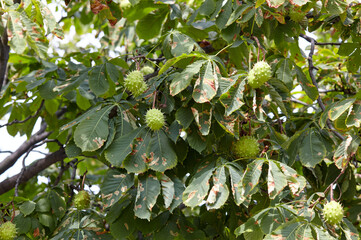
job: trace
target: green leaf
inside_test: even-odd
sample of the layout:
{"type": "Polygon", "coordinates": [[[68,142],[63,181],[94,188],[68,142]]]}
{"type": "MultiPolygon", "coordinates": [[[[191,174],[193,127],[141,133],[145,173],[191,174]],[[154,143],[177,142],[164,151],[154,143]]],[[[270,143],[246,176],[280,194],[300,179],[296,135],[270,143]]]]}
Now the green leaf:
{"type": "Polygon", "coordinates": [[[192,112],[193,112],[194,118],[202,135],[208,135],[210,130],[212,117],[212,105],[208,103],[202,104],[195,103],[191,108],[192,112]]]}
{"type": "Polygon", "coordinates": [[[195,74],[199,73],[199,71],[202,66],[206,61],[204,60],[199,60],[187,66],[185,70],[175,76],[170,85],[170,93],[173,97],[179,93],[185,89],[191,82],[195,74]]]}
{"type": "Polygon", "coordinates": [[[132,146],[134,139],[138,138],[138,137],[142,132],[145,128],[138,128],[134,130],[130,131],[132,129],[131,128],[129,124],[123,124],[126,130],[117,133],[111,145],[106,149],[105,154],[105,158],[113,165],[117,167],[121,167],[124,160],[132,151],[132,146]]]}
{"type": "Polygon", "coordinates": [[[284,223],[284,216],[281,215],[278,209],[279,208],[270,208],[267,212],[267,213],[263,215],[263,216],[260,220],[260,226],[262,230],[265,234],[269,234],[272,232],[283,223],[284,223]]]}
{"type": "MultiPolygon", "coordinates": [[[[343,221],[341,222],[342,228],[341,228],[343,232],[344,233],[347,240],[358,240],[359,238],[359,232],[355,226],[346,218],[343,218],[343,221]]],[[[323,231],[325,236],[330,235],[323,229],[319,229],[319,231],[323,231]]]]}
{"type": "Polygon", "coordinates": [[[335,165],[340,169],[344,169],[347,165],[345,164],[348,164],[349,158],[355,154],[361,141],[360,137],[356,136],[348,135],[341,143],[337,148],[334,154],[333,161],[334,159],[335,165]]]}
{"type": "Polygon", "coordinates": [[[102,185],[101,186],[102,198],[104,203],[104,207],[107,208],[113,206],[118,200],[122,198],[125,194],[134,184],[134,175],[132,174],[128,174],[126,171],[122,170],[115,169],[111,169],[107,171],[107,172],[102,185]]]}
{"type": "Polygon", "coordinates": [[[246,83],[245,79],[241,80],[243,81],[239,81],[234,85],[232,86],[228,92],[221,95],[220,100],[221,102],[224,106],[226,110],[225,112],[226,116],[228,116],[238,109],[244,105],[243,98],[243,93],[246,83]]]}
{"type": "Polygon", "coordinates": [[[55,191],[54,190],[50,191],[49,196],[50,204],[52,209],[52,213],[54,213],[57,218],[60,219],[65,215],[66,211],[66,204],[65,200],[55,191]]]}
{"type": "Polygon", "coordinates": [[[172,55],[176,57],[180,56],[184,54],[189,54],[193,51],[195,44],[194,40],[188,36],[177,31],[172,33],[172,42],[170,43],[172,55]]]}
{"type": "Polygon", "coordinates": [[[271,161],[269,161],[269,165],[268,174],[267,180],[268,192],[270,199],[274,199],[276,196],[280,194],[283,189],[287,186],[287,182],[286,177],[282,172],[279,167],[275,162],[271,161]]]}
{"type": "Polygon", "coordinates": [[[237,114],[235,113],[230,114],[232,115],[226,116],[225,115],[225,111],[223,107],[219,104],[217,104],[214,113],[215,111],[214,117],[215,115],[215,118],[221,127],[227,132],[237,137],[239,132],[239,128],[238,130],[239,124],[239,118],[237,114]]]}
{"type": "Polygon", "coordinates": [[[309,80],[303,72],[301,68],[294,64],[297,76],[297,79],[302,88],[306,93],[308,97],[309,97],[313,100],[316,100],[318,97],[318,91],[316,87],[312,82],[313,81],[309,80]]]}
{"type": "Polygon", "coordinates": [[[123,161],[123,165],[128,172],[139,173],[145,172],[147,169],[147,163],[151,161],[148,157],[148,150],[150,146],[151,136],[151,131],[148,131],[144,128],[142,128],[139,134],[135,139],[132,146],[132,152],[128,158],[127,158],[123,161]]]}
{"type": "Polygon", "coordinates": [[[277,78],[285,84],[289,90],[292,90],[293,88],[293,79],[292,74],[290,61],[287,59],[281,59],[281,61],[277,64],[277,68],[276,73],[277,78]]]}
{"type": "Polygon", "coordinates": [[[184,129],[187,129],[190,125],[192,122],[194,118],[194,116],[191,109],[190,108],[182,107],[178,109],[175,115],[176,119],[178,122],[178,123],[182,125],[184,129]]]}
{"type": "Polygon", "coordinates": [[[25,51],[27,45],[24,37],[22,24],[20,24],[20,13],[15,11],[10,10],[12,11],[9,11],[9,16],[10,18],[8,22],[8,27],[9,31],[8,35],[9,35],[10,42],[9,42],[11,49],[13,49],[16,53],[21,54],[25,51]]]}
{"type": "Polygon", "coordinates": [[[92,91],[95,95],[99,96],[104,94],[108,91],[109,87],[109,84],[105,76],[106,72],[105,71],[105,64],[101,64],[103,65],[95,66],[89,73],[89,86],[92,91]]]}
{"type": "Polygon", "coordinates": [[[349,113],[346,119],[346,126],[349,127],[354,127],[358,128],[360,127],[361,119],[361,101],[357,100],[358,101],[355,101],[350,112],[349,113]]]}
{"type": "Polygon", "coordinates": [[[179,56],[173,58],[168,60],[161,68],[159,71],[158,75],[160,75],[164,73],[166,71],[172,66],[178,62],[184,59],[191,58],[202,58],[206,60],[208,59],[208,56],[200,53],[198,52],[195,52],[187,54],[184,53],[179,56]]]}
{"type": "Polygon", "coordinates": [[[345,1],[341,0],[330,0],[325,2],[325,6],[328,12],[333,15],[339,15],[345,11],[346,11],[348,5],[345,1]]]}
{"type": "Polygon", "coordinates": [[[41,85],[38,89],[39,89],[39,93],[42,98],[46,100],[50,100],[55,98],[57,96],[57,92],[54,91],[55,86],[55,82],[52,80],[50,80],[45,83],[46,84],[41,85]]]}
{"type": "Polygon", "coordinates": [[[163,131],[161,130],[162,131],[158,131],[154,132],[152,138],[151,137],[149,148],[149,152],[147,152],[147,156],[149,157],[148,164],[149,168],[159,172],[163,172],[176,166],[177,162],[177,156],[174,150],[171,142],[163,131]]]}
{"type": "Polygon", "coordinates": [[[183,193],[183,197],[182,198],[185,205],[193,208],[201,204],[203,200],[207,195],[209,190],[209,180],[212,175],[214,168],[214,162],[209,163],[211,162],[206,161],[201,167],[199,171],[194,175],[190,183],[184,191],[183,193]]]}
{"type": "Polygon", "coordinates": [[[143,18],[138,21],[136,28],[136,32],[139,38],[146,40],[148,40],[158,36],[159,34],[164,20],[168,14],[168,10],[169,9],[165,8],[157,12],[156,14],[152,13],[149,14],[143,18]]]}
{"type": "Polygon", "coordinates": [[[82,149],[82,151],[94,151],[102,147],[107,139],[109,132],[108,125],[109,113],[113,107],[113,105],[105,107],[89,116],[89,117],[80,123],[77,127],[74,133],[74,140],[76,145],[82,149]]]}
{"type": "Polygon", "coordinates": [[[267,0],[267,2],[269,6],[269,7],[273,8],[277,8],[281,6],[285,1],[286,0],[267,0]]]}
{"type": "Polygon", "coordinates": [[[43,29],[37,24],[32,21],[26,14],[25,12],[21,12],[20,17],[20,19],[26,31],[26,40],[28,44],[39,56],[40,57],[44,59],[47,57],[48,44],[48,40],[44,35],[43,29]]]}
{"type": "Polygon", "coordinates": [[[318,134],[315,130],[314,131],[313,129],[306,132],[299,149],[299,155],[302,165],[309,167],[314,167],[323,160],[326,155],[326,147],[325,147],[323,142],[320,138],[318,134]]]}
{"type": "Polygon", "coordinates": [[[19,206],[19,209],[21,213],[23,213],[24,216],[27,216],[31,214],[35,209],[36,203],[31,201],[27,201],[25,202],[19,206]]]}
{"type": "Polygon", "coordinates": [[[78,117],[72,121],[66,124],[61,127],[60,126],[60,131],[66,130],[74,126],[75,126],[81,122],[95,113],[95,112],[100,110],[101,108],[101,106],[96,106],[92,108],[87,110],[86,112],[78,117]]]}
{"type": "Polygon", "coordinates": [[[216,71],[216,65],[211,63],[211,61],[208,61],[207,65],[205,67],[204,72],[201,73],[199,77],[196,81],[194,85],[193,95],[193,99],[198,103],[202,103],[209,102],[216,95],[218,88],[218,77],[216,71]]]}
{"type": "Polygon", "coordinates": [[[226,170],[225,166],[220,166],[222,167],[217,168],[213,175],[213,186],[211,189],[207,199],[206,202],[209,209],[218,209],[224,205],[227,200],[229,195],[229,191],[228,187],[226,183],[227,178],[226,175],[226,170]]]}
{"type": "Polygon", "coordinates": [[[169,210],[171,213],[183,202],[182,199],[183,193],[185,189],[183,182],[178,178],[176,177],[172,177],[171,180],[173,181],[174,185],[174,193],[173,200],[169,208],[169,210]]]}
{"type": "Polygon", "coordinates": [[[111,223],[110,226],[110,231],[114,238],[119,239],[125,239],[136,230],[136,221],[134,217],[134,213],[132,208],[129,204],[121,213],[117,220],[111,223]]]}
{"type": "Polygon", "coordinates": [[[302,176],[301,176],[293,169],[287,165],[283,163],[279,162],[276,163],[279,164],[282,170],[282,171],[286,177],[288,186],[291,191],[295,196],[299,196],[300,194],[306,186],[306,179],[302,176]]]}
{"type": "Polygon", "coordinates": [[[165,208],[169,208],[173,200],[175,192],[174,186],[174,182],[167,176],[168,175],[162,174],[161,181],[160,180],[161,184],[162,192],[165,208]]]}
{"type": "Polygon", "coordinates": [[[137,195],[135,201],[135,205],[134,209],[135,215],[136,216],[143,219],[147,219],[150,220],[151,213],[154,206],[157,200],[157,198],[160,193],[161,187],[159,182],[157,178],[155,177],[150,174],[148,175],[140,175],[138,179],[137,195]]]}
{"type": "Polygon", "coordinates": [[[262,171],[262,167],[264,163],[267,160],[261,159],[257,159],[248,164],[245,172],[241,181],[238,185],[238,191],[243,194],[241,194],[241,198],[239,200],[240,203],[242,203],[248,198],[256,192],[257,188],[256,188],[259,182],[259,179],[261,175],[262,171]]]}
{"type": "Polygon", "coordinates": [[[245,4],[242,4],[237,6],[237,8],[233,11],[228,20],[226,24],[226,26],[228,26],[232,24],[234,22],[241,17],[242,14],[249,8],[253,7],[253,4],[249,3],[245,4]]]}
{"type": "Polygon", "coordinates": [[[239,206],[242,202],[242,200],[241,202],[242,196],[240,190],[238,187],[239,184],[242,178],[243,173],[243,169],[239,166],[235,164],[231,165],[227,165],[228,170],[231,181],[231,188],[235,203],[239,206]]]}
{"type": "Polygon", "coordinates": [[[350,98],[348,99],[344,99],[338,102],[328,111],[328,115],[330,119],[330,120],[334,121],[335,120],[342,115],[345,111],[351,107],[354,102],[355,102],[356,98],[350,98]]]}
{"type": "Polygon", "coordinates": [[[220,14],[219,15],[216,20],[216,24],[219,29],[221,29],[225,28],[232,13],[232,0],[227,0],[227,1],[224,5],[220,14]]]}

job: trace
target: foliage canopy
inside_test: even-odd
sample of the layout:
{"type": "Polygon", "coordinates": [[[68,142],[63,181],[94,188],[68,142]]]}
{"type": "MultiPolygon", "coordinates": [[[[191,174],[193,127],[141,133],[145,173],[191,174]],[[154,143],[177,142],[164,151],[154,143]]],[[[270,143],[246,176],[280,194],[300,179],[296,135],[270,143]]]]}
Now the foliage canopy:
{"type": "MultiPolygon", "coordinates": [[[[329,239],[359,239],[360,225],[360,162],[361,82],[361,4],[353,1],[277,0],[187,0],[183,1],[169,0],[148,1],[134,0],[67,0],[63,1],[15,0],[2,0],[0,28],[0,117],[8,117],[8,123],[3,125],[11,136],[26,135],[28,139],[0,162],[0,175],[19,161],[24,161],[20,174],[0,182],[0,223],[11,221],[16,224],[18,239],[329,239]],[[327,224],[322,213],[323,205],[332,200],[340,202],[345,214],[340,224],[327,224]],[[252,87],[248,82],[248,74],[256,63],[266,61],[270,67],[266,72],[268,82],[252,87]],[[247,144],[257,138],[260,150],[256,157],[238,158],[233,144],[243,136],[248,136],[245,146],[237,146],[237,151],[247,153],[247,144]],[[50,153],[26,167],[25,160],[29,152],[45,144],[50,153]],[[102,43],[99,49],[93,45],[81,46],[76,43],[91,34],[102,43]],[[75,194],[84,190],[90,192],[90,200],[77,198],[86,209],[77,209],[73,200],[75,194]],[[55,4],[63,16],[58,22],[49,9],[47,4],[55,4]],[[54,40],[68,35],[73,29],[77,33],[69,43],[54,40]],[[155,115],[146,120],[147,111],[154,108],[159,109],[155,115]],[[49,182],[40,184],[35,176],[45,176],[49,182]],[[35,133],[34,124],[41,119],[41,129],[35,133]]],[[[252,146],[252,154],[247,156],[253,156],[258,147],[252,146]]]]}

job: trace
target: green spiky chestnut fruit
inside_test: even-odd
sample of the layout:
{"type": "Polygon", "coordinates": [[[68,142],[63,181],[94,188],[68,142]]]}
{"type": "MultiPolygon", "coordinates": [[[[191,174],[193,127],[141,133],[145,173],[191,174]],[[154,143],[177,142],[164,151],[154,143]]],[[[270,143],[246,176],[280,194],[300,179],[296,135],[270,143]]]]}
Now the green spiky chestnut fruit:
{"type": "Polygon", "coordinates": [[[254,66],[249,72],[248,75],[248,81],[249,85],[253,88],[258,88],[261,86],[271,78],[271,74],[272,74],[270,66],[267,62],[263,61],[258,61],[254,66]]]}
{"type": "Polygon", "coordinates": [[[144,66],[140,71],[144,74],[142,75],[147,75],[153,73],[154,71],[154,69],[152,67],[148,66],[144,66]]]}
{"type": "Polygon", "coordinates": [[[323,215],[326,222],[332,225],[337,224],[341,222],[343,218],[343,208],[340,203],[337,202],[333,200],[324,205],[323,211],[323,215]]]}
{"type": "Polygon", "coordinates": [[[75,207],[80,210],[84,209],[89,208],[90,202],[90,196],[88,192],[84,190],[80,191],[75,195],[73,202],[75,207]]]}
{"type": "Polygon", "coordinates": [[[17,233],[16,225],[13,223],[9,221],[6,222],[0,225],[0,240],[12,240],[16,237],[17,233]]]}
{"type": "Polygon", "coordinates": [[[145,117],[146,117],[146,123],[149,128],[154,131],[161,129],[164,125],[165,121],[164,118],[164,114],[158,109],[154,108],[149,110],[148,110],[145,117]]]}
{"type": "Polygon", "coordinates": [[[125,79],[124,82],[126,89],[130,91],[136,97],[137,97],[143,93],[148,87],[144,80],[143,75],[144,74],[140,71],[136,70],[129,73],[125,79]]]}
{"type": "Polygon", "coordinates": [[[234,142],[232,146],[232,150],[234,154],[237,158],[255,158],[258,156],[259,150],[259,144],[256,138],[255,138],[251,136],[244,136],[239,139],[239,140],[234,142]]]}

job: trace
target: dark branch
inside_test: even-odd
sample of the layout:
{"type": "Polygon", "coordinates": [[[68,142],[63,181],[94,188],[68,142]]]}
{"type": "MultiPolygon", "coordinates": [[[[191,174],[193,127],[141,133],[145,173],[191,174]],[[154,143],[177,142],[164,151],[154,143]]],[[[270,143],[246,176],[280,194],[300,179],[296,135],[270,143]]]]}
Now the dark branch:
{"type": "Polygon", "coordinates": [[[47,124],[42,124],[42,125],[39,131],[30,137],[29,140],[25,141],[17,150],[7,157],[1,162],[0,163],[0,174],[1,174],[14,165],[19,158],[30,149],[32,148],[32,146],[39,142],[40,142],[47,138],[51,133],[52,132],[47,132],[45,131],[47,126],[47,124]]]}
{"type": "MultiPolygon", "coordinates": [[[[47,168],[51,165],[66,158],[67,157],[63,148],[61,148],[61,149],[55,152],[50,154],[44,158],[34,162],[26,168],[20,181],[20,183],[22,183],[26,182],[33,177],[38,175],[39,173],[47,168]]],[[[0,183],[0,195],[5,193],[14,188],[17,180],[20,174],[20,173],[7,179],[0,183]]]]}
{"type": "MultiPolygon", "coordinates": [[[[46,132],[47,124],[43,123],[41,126],[40,130],[29,138],[29,140],[25,141],[19,148],[10,155],[0,162],[0,174],[1,174],[14,165],[19,158],[35,145],[40,142],[47,138],[51,133],[52,132],[46,132]]],[[[55,115],[59,118],[66,112],[66,108],[61,108],[55,115]]]]}
{"type": "Polygon", "coordinates": [[[9,54],[10,48],[8,44],[8,39],[7,30],[6,28],[2,30],[4,31],[1,37],[0,38],[0,91],[5,84],[5,80],[7,77],[7,67],[9,56],[9,54]]]}
{"type": "Polygon", "coordinates": [[[34,118],[39,115],[40,112],[44,104],[44,100],[43,99],[39,107],[35,113],[34,115],[31,115],[26,118],[25,119],[20,121],[16,119],[13,121],[9,123],[3,124],[5,125],[0,125],[0,128],[7,126],[14,125],[12,124],[24,123],[32,118],[34,118]]]}
{"type": "MultiPolygon", "coordinates": [[[[315,77],[314,70],[318,70],[317,69],[313,64],[313,58],[315,47],[315,46],[317,42],[316,40],[310,37],[303,34],[300,34],[301,38],[302,37],[311,43],[311,47],[309,55],[307,59],[308,60],[309,68],[309,74],[311,78],[312,82],[317,89],[318,92],[319,87],[315,77]]],[[[344,138],[340,133],[336,131],[331,122],[328,118],[326,122],[326,123],[329,128],[339,139],[344,140],[344,138]]],[[[317,99],[317,102],[323,112],[325,111],[325,106],[321,99],[320,94],[317,99]]]]}
{"type": "Polygon", "coordinates": [[[319,46],[332,45],[330,46],[338,45],[338,46],[342,44],[343,43],[328,42],[324,42],[320,43],[318,42],[314,39],[306,35],[302,34],[300,34],[300,37],[304,38],[306,40],[311,43],[313,42],[311,41],[314,41],[314,45],[321,45],[319,46]]]}

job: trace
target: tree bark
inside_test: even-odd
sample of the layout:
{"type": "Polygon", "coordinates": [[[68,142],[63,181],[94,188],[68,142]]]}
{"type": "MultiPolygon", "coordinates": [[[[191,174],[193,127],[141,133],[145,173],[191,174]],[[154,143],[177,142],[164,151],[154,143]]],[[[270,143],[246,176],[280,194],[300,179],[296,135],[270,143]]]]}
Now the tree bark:
{"type": "MultiPolygon", "coordinates": [[[[34,162],[26,168],[20,180],[20,184],[26,182],[33,177],[38,175],[39,173],[47,168],[51,165],[66,158],[65,150],[62,147],[61,149],[55,152],[50,154],[44,158],[34,162]]],[[[0,195],[5,193],[9,191],[13,188],[15,187],[16,183],[17,180],[20,175],[20,173],[7,179],[0,183],[0,195]]]]}
{"type": "Polygon", "coordinates": [[[2,88],[6,83],[5,79],[7,78],[7,68],[9,56],[10,46],[9,48],[8,41],[7,28],[5,28],[3,33],[0,39],[0,92],[2,88]]]}

